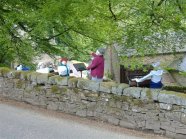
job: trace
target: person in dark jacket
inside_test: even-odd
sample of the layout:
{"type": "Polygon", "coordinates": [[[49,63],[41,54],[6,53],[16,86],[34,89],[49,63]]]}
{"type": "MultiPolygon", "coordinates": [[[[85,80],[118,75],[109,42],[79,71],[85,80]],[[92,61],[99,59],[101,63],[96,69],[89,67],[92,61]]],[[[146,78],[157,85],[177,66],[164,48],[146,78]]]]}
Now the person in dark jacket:
{"type": "Polygon", "coordinates": [[[97,53],[92,53],[93,59],[91,63],[87,68],[87,70],[90,70],[91,78],[91,80],[98,82],[101,82],[103,80],[104,72],[104,57],[103,57],[105,50],[104,48],[100,48],[95,52],[97,53]]]}

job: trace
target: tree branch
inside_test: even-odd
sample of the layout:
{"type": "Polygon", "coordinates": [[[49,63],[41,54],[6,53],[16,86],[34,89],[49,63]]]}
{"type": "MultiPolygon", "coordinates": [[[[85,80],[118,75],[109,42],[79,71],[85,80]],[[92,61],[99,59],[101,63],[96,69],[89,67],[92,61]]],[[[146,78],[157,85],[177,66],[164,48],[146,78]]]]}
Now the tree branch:
{"type": "Polygon", "coordinates": [[[161,6],[161,4],[166,0],[160,0],[157,6],[161,6]]]}
{"type": "Polygon", "coordinates": [[[108,45],[109,43],[103,41],[88,35],[81,32],[77,30],[73,29],[71,30],[73,31],[84,36],[97,41],[108,45]]]}
{"type": "Polygon", "coordinates": [[[63,34],[69,31],[70,30],[72,29],[70,28],[67,29],[62,32],[49,37],[50,38],[42,39],[43,40],[50,40],[63,34]]]}
{"type": "Polygon", "coordinates": [[[116,22],[117,19],[116,16],[112,10],[111,1],[109,0],[109,11],[111,12],[112,16],[116,22]]]}

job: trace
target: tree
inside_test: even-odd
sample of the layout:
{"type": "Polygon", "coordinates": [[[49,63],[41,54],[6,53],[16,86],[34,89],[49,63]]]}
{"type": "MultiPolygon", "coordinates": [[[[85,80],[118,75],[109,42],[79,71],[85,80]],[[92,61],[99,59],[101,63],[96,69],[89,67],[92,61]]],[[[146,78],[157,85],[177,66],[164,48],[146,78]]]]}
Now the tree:
{"type": "Polygon", "coordinates": [[[186,5],[184,0],[104,0],[18,0],[14,1],[10,0],[3,0],[0,4],[0,30],[1,28],[0,42],[1,50],[4,50],[0,54],[1,58],[0,63],[8,64],[15,59],[19,60],[22,63],[31,63],[32,57],[42,52],[52,55],[60,55],[67,56],[72,59],[77,59],[84,60],[88,57],[87,53],[91,50],[95,50],[98,46],[107,46],[116,43],[123,45],[128,48],[133,48],[143,52],[144,48],[149,49],[150,43],[144,39],[146,36],[150,36],[157,32],[159,33],[163,33],[169,30],[177,31],[182,30],[184,33],[186,29],[186,21],[185,17],[186,13],[185,9],[186,5]],[[26,35],[21,36],[19,30],[26,35]],[[50,43],[55,40],[56,43],[50,43]]]}

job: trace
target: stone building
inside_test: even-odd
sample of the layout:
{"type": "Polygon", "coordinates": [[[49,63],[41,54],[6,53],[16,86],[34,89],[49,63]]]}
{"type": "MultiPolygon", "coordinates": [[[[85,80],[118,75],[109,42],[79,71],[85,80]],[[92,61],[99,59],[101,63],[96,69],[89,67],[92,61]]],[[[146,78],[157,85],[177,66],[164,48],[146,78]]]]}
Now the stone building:
{"type": "MultiPolygon", "coordinates": [[[[157,54],[153,55],[147,55],[143,57],[137,56],[138,55],[135,56],[137,63],[139,60],[139,63],[146,65],[151,65],[151,63],[158,61],[162,62],[161,63],[161,67],[166,68],[178,69],[178,70],[182,71],[186,71],[186,45],[185,47],[181,49],[177,49],[176,52],[166,51],[168,52],[159,51],[157,54]]],[[[132,52],[131,50],[127,52],[128,56],[128,58],[123,61],[122,62],[122,57],[123,55],[121,49],[116,45],[112,46],[107,47],[105,55],[105,76],[110,77],[117,82],[120,83],[122,82],[122,73],[121,67],[127,63],[128,64],[130,64],[131,57],[135,54],[133,50],[132,52]]],[[[164,74],[163,81],[165,83],[175,83],[175,81],[169,73],[167,72],[168,73],[164,74]]]]}

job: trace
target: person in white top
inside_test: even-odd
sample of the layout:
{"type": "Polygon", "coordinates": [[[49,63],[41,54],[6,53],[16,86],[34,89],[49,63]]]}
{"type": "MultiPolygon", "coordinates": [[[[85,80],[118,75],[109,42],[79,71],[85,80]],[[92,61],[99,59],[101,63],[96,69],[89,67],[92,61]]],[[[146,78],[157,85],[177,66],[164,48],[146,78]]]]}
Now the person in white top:
{"type": "Polygon", "coordinates": [[[67,58],[64,58],[60,59],[60,62],[58,68],[58,72],[60,76],[69,76],[70,74],[70,69],[68,65],[67,64],[67,58]]]}
{"type": "Polygon", "coordinates": [[[145,80],[150,79],[151,79],[150,86],[150,88],[162,88],[163,85],[161,81],[162,80],[162,76],[164,72],[159,66],[160,64],[160,62],[155,62],[157,63],[153,63],[152,66],[155,68],[151,71],[150,72],[150,73],[145,76],[141,78],[136,78],[131,80],[133,80],[137,82],[137,83],[142,82],[145,80]]]}
{"type": "Polygon", "coordinates": [[[23,66],[22,65],[18,65],[16,69],[17,70],[22,70],[23,68],[23,66]]]}
{"type": "Polygon", "coordinates": [[[45,65],[47,64],[43,62],[39,62],[37,68],[36,72],[41,73],[49,73],[49,68],[45,65]]]}

